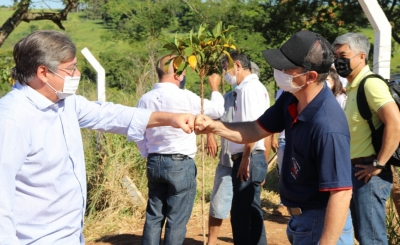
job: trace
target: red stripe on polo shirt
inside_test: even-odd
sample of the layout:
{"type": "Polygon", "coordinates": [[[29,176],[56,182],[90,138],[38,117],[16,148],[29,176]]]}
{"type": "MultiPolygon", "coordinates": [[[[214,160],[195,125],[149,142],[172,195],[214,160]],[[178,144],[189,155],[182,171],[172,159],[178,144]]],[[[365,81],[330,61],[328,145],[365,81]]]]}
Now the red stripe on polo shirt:
{"type": "Polygon", "coordinates": [[[329,191],[334,191],[347,190],[352,189],[352,186],[347,187],[333,188],[329,188],[319,189],[320,192],[329,191]]]}
{"type": "Polygon", "coordinates": [[[293,124],[297,122],[298,116],[297,107],[296,103],[294,103],[290,105],[289,104],[288,109],[290,114],[293,119],[291,127],[292,125],[293,127],[293,124]]]}
{"type": "Polygon", "coordinates": [[[262,125],[258,119],[257,118],[257,122],[260,127],[266,131],[272,134],[275,133],[268,130],[262,125]]]}

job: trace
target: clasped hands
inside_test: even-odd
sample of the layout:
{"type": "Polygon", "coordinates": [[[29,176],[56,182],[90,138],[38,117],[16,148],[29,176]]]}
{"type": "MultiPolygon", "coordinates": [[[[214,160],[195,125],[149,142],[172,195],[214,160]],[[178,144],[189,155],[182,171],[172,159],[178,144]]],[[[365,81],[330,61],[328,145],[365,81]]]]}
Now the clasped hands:
{"type": "Polygon", "coordinates": [[[207,116],[200,114],[199,114],[195,116],[191,114],[183,113],[176,113],[172,118],[171,122],[171,126],[175,128],[180,128],[187,133],[191,133],[194,130],[196,134],[204,134],[211,133],[215,127],[216,122],[214,120],[207,116]]]}

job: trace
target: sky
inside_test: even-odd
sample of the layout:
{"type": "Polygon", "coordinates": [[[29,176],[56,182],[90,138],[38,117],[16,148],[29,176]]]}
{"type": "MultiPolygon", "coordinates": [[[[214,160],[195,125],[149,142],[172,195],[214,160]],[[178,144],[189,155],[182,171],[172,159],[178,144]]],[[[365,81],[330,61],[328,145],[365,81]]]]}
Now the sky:
{"type": "MultiPolygon", "coordinates": [[[[34,0],[32,1],[35,8],[41,8],[43,9],[48,8],[47,5],[51,7],[49,8],[63,8],[62,1],[60,0],[34,0]],[[43,3],[45,2],[46,4],[43,3]]],[[[9,6],[13,5],[13,0],[0,0],[0,6],[2,5],[9,6]]]]}

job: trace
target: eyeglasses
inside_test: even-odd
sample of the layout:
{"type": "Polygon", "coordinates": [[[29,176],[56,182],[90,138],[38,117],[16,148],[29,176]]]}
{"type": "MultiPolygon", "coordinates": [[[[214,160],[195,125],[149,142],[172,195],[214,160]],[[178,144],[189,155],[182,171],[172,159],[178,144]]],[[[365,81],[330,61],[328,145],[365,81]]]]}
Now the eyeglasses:
{"type": "Polygon", "coordinates": [[[72,77],[73,77],[74,74],[77,69],[77,64],[79,63],[75,63],[73,67],[71,68],[58,68],[58,69],[63,71],[65,72],[72,77]]]}

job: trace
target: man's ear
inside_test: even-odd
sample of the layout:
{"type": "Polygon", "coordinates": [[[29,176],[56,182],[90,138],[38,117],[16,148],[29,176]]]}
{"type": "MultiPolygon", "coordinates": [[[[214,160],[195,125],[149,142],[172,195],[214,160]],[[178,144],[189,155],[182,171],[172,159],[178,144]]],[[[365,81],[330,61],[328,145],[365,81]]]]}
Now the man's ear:
{"type": "Polygon", "coordinates": [[[238,68],[242,68],[242,65],[240,61],[238,60],[234,61],[234,62],[238,68]]]}
{"type": "Polygon", "coordinates": [[[36,74],[40,81],[44,83],[47,83],[48,79],[48,75],[49,71],[47,67],[42,65],[37,68],[37,74],[36,74]]]}
{"type": "Polygon", "coordinates": [[[317,82],[318,74],[316,71],[309,71],[307,74],[307,84],[311,84],[312,83],[317,82]]]}
{"type": "Polygon", "coordinates": [[[365,53],[360,53],[360,58],[365,61],[366,64],[366,58],[367,58],[365,53]]]}
{"type": "Polygon", "coordinates": [[[180,77],[184,74],[179,75],[178,76],[175,72],[174,74],[174,78],[176,81],[180,81],[180,77]]]}

